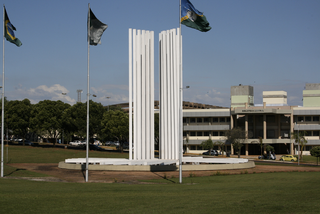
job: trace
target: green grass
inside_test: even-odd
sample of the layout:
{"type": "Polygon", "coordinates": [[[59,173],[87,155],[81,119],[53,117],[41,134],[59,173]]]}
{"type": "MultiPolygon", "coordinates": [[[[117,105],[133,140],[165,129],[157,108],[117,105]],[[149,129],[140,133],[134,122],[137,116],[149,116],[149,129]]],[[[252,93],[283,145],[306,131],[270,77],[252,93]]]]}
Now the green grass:
{"type": "MultiPolygon", "coordinates": [[[[86,151],[81,149],[77,150],[60,148],[46,147],[38,147],[15,145],[9,145],[8,150],[8,156],[7,153],[7,146],[4,150],[4,163],[12,163],[58,163],[68,158],[86,158],[86,151]]],[[[4,165],[4,176],[17,177],[44,177],[48,175],[46,175],[29,171],[22,169],[15,168],[8,165],[4,165]]],[[[128,153],[111,152],[101,151],[89,151],[89,157],[112,158],[128,158],[128,153]]]]}
{"type": "Polygon", "coordinates": [[[7,177],[46,177],[49,175],[34,172],[23,169],[12,167],[8,165],[4,165],[4,176],[7,177]]]}
{"type": "MultiPolygon", "coordinates": [[[[1,213],[72,213],[154,213],[263,213],[319,213],[320,207],[319,198],[320,181],[319,183],[320,172],[288,172],[227,175],[216,173],[206,177],[197,177],[191,176],[183,178],[183,184],[179,184],[178,178],[172,178],[145,181],[146,184],[100,183],[70,183],[23,180],[10,179],[10,176],[35,177],[47,176],[31,172],[5,165],[5,178],[0,178],[0,203],[1,213]]],[[[11,163],[57,163],[67,158],[85,157],[85,151],[57,148],[47,148],[24,146],[9,146],[9,159],[11,163]]],[[[128,154],[126,153],[90,151],[90,157],[126,158],[128,154]]]]}
{"type": "Polygon", "coordinates": [[[319,181],[320,172],[295,172],[281,173],[268,173],[233,175],[183,178],[184,184],[177,184],[177,178],[172,180],[176,183],[153,184],[164,180],[154,180],[152,184],[128,184],[114,183],[110,184],[100,183],[71,183],[39,182],[35,181],[0,179],[0,205],[2,213],[127,213],[296,213],[319,213],[320,206],[319,201],[319,194],[320,185],[319,181]]]}
{"type": "Polygon", "coordinates": [[[302,163],[315,164],[316,166],[317,162],[317,158],[310,155],[304,155],[302,160],[301,161],[302,163]]]}
{"type": "MultiPolygon", "coordinates": [[[[8,152],[8,159],[6,153],[6,147],[4,150],[4,161],[8,160],[9,163],[58,163],[68,158],[86,158],[86,151],[83,149],[76,149],[78,150],[60,148],[46,147],[19,146],[15,146],[9,145],[8,152]]],[[[111,152],[103,151],[89,151],[89,157],[112,158],[128,158],[128,153],[111,152]]]]}

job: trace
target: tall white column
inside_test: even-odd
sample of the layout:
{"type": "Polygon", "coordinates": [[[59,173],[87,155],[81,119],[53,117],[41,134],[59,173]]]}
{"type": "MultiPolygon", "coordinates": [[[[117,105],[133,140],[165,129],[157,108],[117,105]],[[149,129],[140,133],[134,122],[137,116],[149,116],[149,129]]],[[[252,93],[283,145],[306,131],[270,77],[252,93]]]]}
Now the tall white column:
{"type": "MultiPolygon", "coordinates": [[[[132,47],[131,49],[129,46],[129,63],[132,63],[133,68],[131,71],[129,65],[129,72],[133,72],[133,83],[134,105],[133,118],[134,124],[133,128],[134,150],[134,160],[144,160],[154,158],[154,34],[152,31],[138,30],[133,29],[133,33],[129,28],[129,42],[132,47]]],[[[131,154],[133,149],[129,147],[131,154]]],[[[132,139],[132,132],[130,137],[132,139]]]]}
{"type": "Polygon", "coordinates": [[[179,100],[179,94],[182,87],[181,86],[179,71],[179,62],[180,58],[179,43],[179,34],[176,29],[170,29],[172,30],[163,31],[159,34],[160,64],[160,135],[160,155],[159,153],[161,159],[171,159],[178,160],[179,156],[179,100]]]}

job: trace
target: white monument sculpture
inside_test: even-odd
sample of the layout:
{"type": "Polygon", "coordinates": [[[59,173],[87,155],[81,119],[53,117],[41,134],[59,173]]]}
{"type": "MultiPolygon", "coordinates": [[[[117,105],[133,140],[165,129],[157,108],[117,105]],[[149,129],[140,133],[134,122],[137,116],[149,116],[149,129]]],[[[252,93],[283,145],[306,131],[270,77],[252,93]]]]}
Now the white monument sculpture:
{"type": "Polygon", "coordinates": [[[130,126],[129,149],[129,160],[149,160],[154,158],[154,32],[152,31],[129,29],[129,106],[129,122],[130,126]],[[132,134],[132,94],[133,96],[133,107],[134,111],[133,118],[133,137],[132,134]],[[132,159],[132,139],[133,141],[134,149],[133,150],[134,154],[132,159]]]}
{"type": "MultiPolygon", "coordinates": [[[[89,169],[96,169],[99,164],[99,170],[151,170],[150,165],[177,165],[170,168],[165,168],[162,170],[175,170],[178,168],[179,160],[185,163],[207,163],[232,164],[247,163],[249,159],[229,158],[216,158],[190,157],[182,157],[181,153],[182,147],[182,72],[178,66],[182,66],[181,46],[179,38],[180,34],[180,28],[163,31],[159,34],[159,65],[160,87],[160,125],[159,136],[160,140],[159,151],[159,158],[154,158],[154,52],[154,32],[152,31],[129,29],[129,159],[95,158],[89,158],[89,169]],[[123,168],[118,166],[123,164],[123,168]],[[150,166],[148,168],[142,166],[150,166]]],[[[86,162],[86,158],[72,158],[59,163],[59,168],[80,168],[67,165],[70,164],[82,164],[86,162]]],[[[206,166],[200,165],[195,168],[188,166],[187,170],[204,170],[213,169],[215,165],[206,166]]],[[[234,166],[229,166],[225,168],[234,168],[234,166]]]]}

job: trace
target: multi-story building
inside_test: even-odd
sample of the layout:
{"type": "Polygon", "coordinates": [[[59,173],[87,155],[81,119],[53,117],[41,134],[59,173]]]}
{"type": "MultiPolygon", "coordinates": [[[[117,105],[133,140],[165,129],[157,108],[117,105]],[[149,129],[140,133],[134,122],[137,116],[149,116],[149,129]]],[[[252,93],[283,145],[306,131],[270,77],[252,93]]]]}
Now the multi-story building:
{"type": "Polygon", "coordinates": [[[276,154],[283,154],[288,153],[293,154],[297,154],[298,146],[290,136],[295,131],[303,131],[308,142],[304,150],[305,155],[314,146],[320,146],[320,84],[307,84],[303,93],[303,106],[287,106],[287,93],[284,91],[267,91],[263,92],[263,104],[258,105],[254,105],[253,86],[244,86],[240,85],[231,87],[231,108],[195,109],[183,109],[183,127],[184,145],[189,152],[202,152],[202,147],[199,145],[205,140],[210,139],[214,142],[221,141],[225,143],[227,151],[234,152],[231,144],[226,141],[225,131],[235,127],[239,127],[251,133],[251,138],[246,140],[245,144],[241,150],[241,155],[256,155],[260,154],[259,136],[263,139],[263,144],[274,146],[276,154]]]}

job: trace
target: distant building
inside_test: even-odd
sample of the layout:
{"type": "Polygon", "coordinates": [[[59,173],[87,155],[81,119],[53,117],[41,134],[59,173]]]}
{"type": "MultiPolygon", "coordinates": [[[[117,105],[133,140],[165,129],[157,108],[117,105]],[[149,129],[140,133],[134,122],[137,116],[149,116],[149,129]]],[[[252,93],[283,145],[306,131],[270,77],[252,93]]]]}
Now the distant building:
{"type": "Polygon", "coordinates": [[[253,87],[251,86],[244,86],[240,84],[239,86],[232,86],[231,89],[231,107],[245,107],[245,105],[252,106],[254,105],[254,94],[253,87]]]}
{"type": "MultiPolygon", "coordinates": [[[[311,148],[315,146],[320,146],[320,84],[306,84],[305,90],[303,90],[303,106],[287,106],[287,92],[283,91],[263,91],[263,104],[254,104],[253,86],[231,86],[231,108],[188,102],[183,102],[183,139],[184,147],[188,152],[201,153],[205,150],[199,145],[204,141],[210,139],[214,142],[221,141],[225,143],[225,150],[235,154],[232,145],[226,141],[225,132],[235,127],[241,127],[242,129],[252,133],[252,138],[246,140],[245,144],[241,149],[241,155],[260,155],[259,137],[263,138],[263,144],[274,146],[276,154],[297,154],[298,146],[290,137],[292,132],[299,131],[305,133],[305,137],[308,142],[305,147],[303,153],[308,155],[311,148]]],[[[118,104],[112,106],[120,106],[123,110],[128,110],[129,103],[118,104]]],[[[159,110],[159,101],[154,101],[154,108],[159,110]]],[[[215,149],[219,149],[216,145],[215,149]]]]}
{"type": "MultiPolygon", "coordinates": [[[[225,107],[223,107],[217,106],[205,104],[195,103],[193,102],[183,101],[183,109],[229,109],[225,107]]],[[[128,113],[129,111],[129,103],[121,103],[119,104],[109,105],[109,107],[119,107],[121,108],[128,113]]],[[[154,101],[154,109],[159,109],[159,101],[155,100],[157,101],[154,101]]],[[[133,105],[133,109],[134,111],[134,107],[133,105]]]]}
{"type": "Polygon", "coordinates": [[[320,102],[320,84],[308,84],[307,82],[305,89],[304,91],[303,89],[303,106],[306,107],[318,107],[320,102]]]}
{"type": "Polygon", "coordinates": [[[200,145],[204,140],[211,139],[215,142],[220,141],[225,142],[226,146],[226,150],[234,152],[231,144],[226,141],[225,131],[236,127],[240,127],[244,130],[251,132],[253,137],[251,139],[247,139],[245,144],[241,150],[241,155],[258,155],[261,153],[258,138],[262,137],[264,146],[268,144],[274,147],[276,154],[284,154],[288,152],[291,154],[297,154],[297,144],[290,137],[292,132],[296,131],[305,132],[305,137],[308,141],[304,150],[304,154],[309,154],[309,150],[314,146],[320,146],[320,84],[306,84],[306,88],[303,92],[303,107],[299,106],[287,106],[287,92],[283,91],[263,91],[263,104],[259,105],[254,105],[253,86],[244,86],[240,85],[231,87],[231,107],[224,109],[187,109],[183,110],[183,128],[184,144],[188,151],[201,153],[203,151],[200,145]]]}

